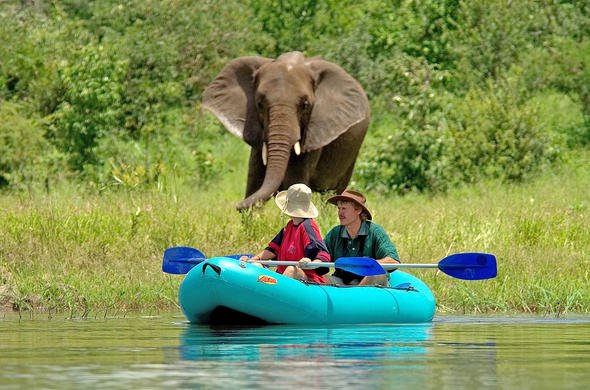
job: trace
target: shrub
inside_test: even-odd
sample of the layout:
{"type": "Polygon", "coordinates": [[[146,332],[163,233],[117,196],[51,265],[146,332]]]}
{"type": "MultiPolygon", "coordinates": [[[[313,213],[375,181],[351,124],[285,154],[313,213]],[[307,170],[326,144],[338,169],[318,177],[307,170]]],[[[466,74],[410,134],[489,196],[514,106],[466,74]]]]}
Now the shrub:
{"type": "Polygon", "coordinates": [[[546,129],[557,138],[563,139],[567,146],[571,148],[580,147],[590,143],[590,128],[586,122],[579,100],[575,94],[570,97],[570,95],[548,89],[533,95],[527,104],[531,110],[535,110],[539,117],[539,121],[545,124],[546,129]]]}
{"type": "Polygon", "coordinates": [[[358,166],[357,178],[364,188],[403,193],[413,190],[438,192],[463,183],[472,183],[491,178],[509,182],[524,180],[558,158],[561,152],[559,138],[552,137],[540,121],[536,110],[519,99],[511,86],[505,84],[489,85],[487,90],[472,90],[463,98],[437,93],[426,88],[419,98],[399,98],[398,102],[402,113],[395,132],[367,151],[358,166]]]}
{"type": "MultiPolygon", "coordinates": [[[[512,67],[511,73],[521,73],[522,88],[531,91],[537,101],[542,100],[547,104],[556,97],[556,92],[562,95],[559,101],[555,100],[552,109],[553,118],[549,119],[557,131],[565,137],[569,147],[584,146],[590,144],[590,40],[586,39],[579,42],[568,38],[556,38],[550,42],[550,48],[546,50],[539,48],[528,51],[522,58],[520,62],[512,67]],[[564,110],[573,116],[564,119],[564,110]],[[541,98],[541,94],[547,97],[541,98]]],[[[549,113],[550,107],[545,107],[544,112],[549,113]]]]}
{"type": "Polygon", "coordinates": [[[51,146],[44,137],[43,127],[38,119],[34,119],[22,114],[27,111],[17,104],[9,102],[1,102],[0,107],[0,188],[7,187],[14,189],[31,189],[40,185],[47,185],[45,181],[54,176],[61,166],[61,156],[51,146]]]}
{"type": "Polygon", "coordinates": [[[218,124],[204,120],[199,120],[193,123],[180,114],[169,112],[170,116],[176,120],[159,129],[153,129],[149,133],[144,129],[144,136],[137,139],[124,134],[114,135],[101,139],[96,148],[97,155],[102,163],[85,169],[96,184],[103,186],[114,186],[128,189],[143,188],[147,185],[155,184],[160,188],[182,182],[202,184],[212,181],[225,169],[224,163],[215,157],[214,149],[224,135],[218,124]]]}
{"type": "Polygon", "coordinates": [[[460,4],[457,0],[428,0],[426,1],[374,1],[368,6],[370,14],[368,22],[368,28],[371,38],[367,54],[371,59],[388,58],[395,53],[402,53],[412,57],[425,59],[428,63],[437,64],[445,69],[452,60],[452,54],[449,50],[449,32],[455,29],[456,25],[454,21],[460,4]]]}
{"type": "Polygon", "coordinates": [[[62,61],[59,70],[59,78],[63,95],[59,98],[56,110],[48,118],[52,138],[61,149],[69,155],[69,162],[72,169],[82,171],[85,165],[98,163],[95,149],[101,138],[105,137],[110,134],[116,134],[122,127],[121,97],[122,93],[121,81],[125,73],[126,63],[113,56],[108,49],[100,45],[90,44],[79,47],[72,59],[62,61]]]}
{"type": "Polygon", "coordinates": [[[522,181],[559,157],[563,149],[559,139],[554,137],[543,122],[535,106],[530,106],[522,99],[509,82],[505,82],[495,85],[491,85],[485,90],[472,90],[450,111],[448,116],[452,155],[450,157],[455,176],[459,182],[474,182],[487,178],[497,178],[503,181],[522,181]]]}

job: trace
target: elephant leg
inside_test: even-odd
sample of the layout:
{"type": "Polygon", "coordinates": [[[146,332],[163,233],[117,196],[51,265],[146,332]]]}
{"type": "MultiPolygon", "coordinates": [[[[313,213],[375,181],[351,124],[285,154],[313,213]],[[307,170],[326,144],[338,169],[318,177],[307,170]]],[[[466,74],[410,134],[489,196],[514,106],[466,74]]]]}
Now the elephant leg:
{"type": "Polygon", "coordinates": [[[303,183],[311,187],[312,187],[312,178],[315,174],[316,168],[321,156],[320,151],[314,151],[303,154],[299,156],[292,154],[290,158],[288,167],[282,185],[282,189],[286,189],[293,184],[299,183],[303,183]]]}
{"type": "Polygon", "coordinates": [[[265,167],[262,162],[262,153],[261,149],[251,148],[250,157],[248,167],[248,176],[247,181],[246,192],[245,196],[248,197],[259,189],[263,182],[265,173],[265,167]]]}
{"type": "Polygon", "coordinates": [[[322,155],[322,159],[319,161],[319,165],[315,175],[311,178],[310,187],[322,191],[335,191],[336,193],[340,193],[346,189],[353,173],[354,167],[354,161],[343,161],[339,158],[333,158],[336,156],[329,154],[331,155],[322,155]]]}
{"type": "Polygon", "coordinates": [[[338,151],[338,148],[326,148],[323,152],[321,158],[318,163],[316,171],[312,178],[312,187],[322,191],[332,191],[342,192],[347,185],[354,169],[354,158],[351,159],[346,153],[342,153],[338,151]]]}
{"type": "Polygon", "coordinates": [[[324,191],[332,190],[341,193],[348,185],[352,176],[359,151],[366,132],[367,122],[361,122],[342,135],[324,148],[321,153],[321,157],[317,164],[317,169],[311,180],[312,188],[324,191]]]}
{"type": "Polygon", "coordinates": [[[340,179],[336,186],[335,190],[337,194],[339,194],[343,192],[347,187],[349,183],[353,173],[354,167],[354,163],[352,163],[347,169],[343,171],[343,175],[340,179]]]}

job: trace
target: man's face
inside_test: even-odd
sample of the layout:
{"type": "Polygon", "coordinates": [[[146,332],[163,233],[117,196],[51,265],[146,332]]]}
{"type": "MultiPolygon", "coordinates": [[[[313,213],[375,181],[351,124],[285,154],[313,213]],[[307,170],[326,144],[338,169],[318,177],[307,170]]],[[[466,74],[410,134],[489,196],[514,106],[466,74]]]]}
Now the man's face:
{"type": "Polygon", "coordinates": [[[360,216],[362,209],[358,207],[352,202],[343,202],[339,201],[337,204],[338,210],[338,217],[341,225],[347,226],[355,222],[360,220],[360,216]]]}

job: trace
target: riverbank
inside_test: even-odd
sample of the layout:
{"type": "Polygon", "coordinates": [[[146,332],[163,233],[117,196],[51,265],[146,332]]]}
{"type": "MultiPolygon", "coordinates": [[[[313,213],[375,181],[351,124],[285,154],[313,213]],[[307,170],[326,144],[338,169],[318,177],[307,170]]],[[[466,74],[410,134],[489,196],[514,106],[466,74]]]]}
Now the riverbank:
{"type": "MultiPolygon", "coordinates": [[[[170,246],[185,245],[198,248],[209,256],[257,252],[285,223],[272,201],[251,214],[240,214],[233,208],[242,195],[241,180],[236,184],[220,183],[204,188],[171,188],[147,191],[130,190],[93,194],[64,189],[44,195],[5,194],[0,197],[0,301],[2,310],[62,313],[74,317],[96,316],[98,312],[111,316],[133,311],[149,314],[177,309],[177,288],[183,277],[161,272],[162,252],[170,246]]],[[[573,159],[563,168],[524,185],[505,186],[489,183],[456,190],[441,196],[414,195],[385,197],[369,194],[369,204],[376,222],[384,226],[396,244],[403,262],[434,263],[451,253],[477,251],[496,254],[498,262],[498,278],[484,281],[461,281],[431,270],[412,270],[435,292],[438,313],[481,313],[514,312],[558,315],[590,312],[590,232],[590,172],[587,153],[573,159]]],[[[324,235],[337,221],[334,207],[325,203],[325,197],[314,194],[320,213],[318,223],[324,235]]]]}

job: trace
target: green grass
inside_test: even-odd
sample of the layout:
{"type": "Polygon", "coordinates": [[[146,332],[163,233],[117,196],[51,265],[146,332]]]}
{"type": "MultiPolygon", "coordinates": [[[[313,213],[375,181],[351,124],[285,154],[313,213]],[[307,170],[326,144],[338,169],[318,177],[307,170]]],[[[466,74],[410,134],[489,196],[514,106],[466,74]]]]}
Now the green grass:
{"type": "MultiPolygon", "coordinates": [[[[176,309],[176,294],[182,276],[165,274],[161,270],[162,253],[168,246],[183,245],[197,247],[209,256],[259,251],[286,222],[272,201],[251,214],[240,214],[233,208],[243,195],[246,156],[234,146],[224,153],[235,155],[227,161],[235,168],[216,184],[189,188],[171,186],[153,190],[123,189],[90,196],[79,190],[64,188],[47,195],[7,194],[0,196],[0,303],[4,310],[63,313],[73,316],[121,315],[129,311],[152,313],[176,309]]],[[[590,312],[590,212],[590,173],[588,152],[578,155],[559,171],[549,172],[529,184],[506,186],[490,183],[459,189],[441,196],[413,195],[402,197],[367,194],[375,221],[384,226],[396,244],[403,262],[436,263],[448,254],[466,251],[480,251],[496,254],[498,262],[498,278],[484,281],[462,281],[431,270],[412,270],[430,286],[438,300],[438,313],[468,313],[519,312],[558,315],[590,312]]],[[[323,233],[337,222],[335,208],[325,203],[326,195],[313,194],[321,214],[317,220],[323,233]]]]}

